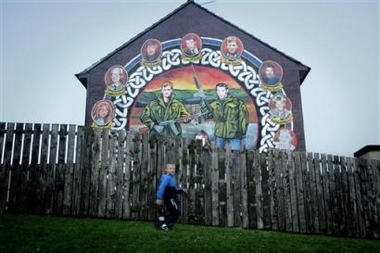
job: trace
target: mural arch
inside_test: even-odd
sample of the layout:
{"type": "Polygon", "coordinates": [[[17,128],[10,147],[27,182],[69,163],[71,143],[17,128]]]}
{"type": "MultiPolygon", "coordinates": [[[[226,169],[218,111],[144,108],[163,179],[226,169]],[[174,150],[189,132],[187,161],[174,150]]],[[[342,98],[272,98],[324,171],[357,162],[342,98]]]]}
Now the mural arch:
{"type": "MultiPolygon", "coordinates": [[[[263,62],[251,53],[242,49],[236,58],[227,59],[221,51],[227,38],[220,39],[198,36],[201,40],[198,53],[193,56],[189,53],[185,53],[183,38],[160,42],[162,50],[158,61],[148,62],[141,53],[123,66],[128,73],[128,80],[123,94],[112,95],[105,93],[103,98],[112,101],[115,107],[115,112],[112,129],[117,130],[125,129],[129,131],[141,131],[149,127],[142,122],[142,113],[149,103],[161,95],[161,85],[168,80],[173,84],[173,92],[178,100],[184,104],[188,112],[186,122],[179,122],[182,128],[181,135],[187,138],[196,138],[199,134],[206,135],[209,141],[214,141],[217,134],[215,118],[207,119],[204,113],[204,108],[208,103],[213,104],[218,99],[216,83],[228,83],[228,95],[244,103],[247,113],[247,128],[241,143],[248,149],[258,149],[265,152],[269,147],[275,147],[275,134],[281,127],[293,131],[293,117],[289,117],[284,120],[277,120],[273,113],[273,98],[286,95],[281,85],[269,86],[261,81],[260,70],[263,62]]],[[[270,63],[277,65],[276,61],[270,63]]],[[[288,104],[292,104],[289,99],[288,104]]]]}

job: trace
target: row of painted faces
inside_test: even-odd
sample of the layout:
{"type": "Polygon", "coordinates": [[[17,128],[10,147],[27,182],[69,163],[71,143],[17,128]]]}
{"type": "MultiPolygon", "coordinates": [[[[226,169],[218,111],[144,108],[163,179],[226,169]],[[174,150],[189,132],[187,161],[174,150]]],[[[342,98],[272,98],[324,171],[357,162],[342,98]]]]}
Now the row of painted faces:
{"type": "MultiPolygon", "coordinates": [[[[259,75],[263,88],[266,88],[272,91],[276,91],[283,87],[278,85],[281,83],[283,72],[281,65],[276,62],[271,60],[267,60],[262,63],[259,69],[259,75]]],[[[126,87],[128,80],[128,74],[124,67],[120,65],[114,65],[107,70],[104,78],[107,89],[111,94],[116,93],[116,95],[126,87]]],[[[223,41],[220,47],[221,54],[227,61],[238,61],[241,57],[244,47],[242,42],[237,36],[228,36],[223,41]]],[[[162,51],[162,46],[159,40],[151,38],[144,42],[141,48],[141,52],[142,62],[159,64],[162,51]]],[[[190,33],[184,36],[181,40],[181,50],[184,55],[189,58],[198,56],[201,54],[202,44],[202,40],[198,34],[190,33]]]]}

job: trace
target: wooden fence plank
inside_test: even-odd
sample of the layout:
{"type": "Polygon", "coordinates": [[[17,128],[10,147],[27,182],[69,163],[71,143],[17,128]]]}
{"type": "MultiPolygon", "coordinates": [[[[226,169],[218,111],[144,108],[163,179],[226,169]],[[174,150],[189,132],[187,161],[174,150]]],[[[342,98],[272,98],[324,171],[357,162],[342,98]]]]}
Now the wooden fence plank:
{"type": "Polygon", "coordinates": [[[28,166],[30,162],[30,153],[32,146],[32,140],[33,128],[33,124],[27,123],[24,128],[24,138],[23,143],[22,156],[21,160],[22,160],[21,164],[25,165],[27,165],[23,167],[28,170],[28,166]]]}
{"type": "Polygon", "coordinates": [[[56,164],[58,160],[58,156],[57,158],[58,152],[58,136],[59,126],[58,124],[55,124],[51,125],[51,130],[49,135],[50,139],[49,152],[49,163],[52,164],[56,164]]]}
{"type": "Polygon", "coordinates": [[[310,173],[309,166],[310,164],[307,155],[307,153],[302,153],[301,156],[301,167],[303,187],[303,196],[305,212],[305,224],[306,232],[309,233],[311,232],[312,210],[311,203],[311,191],[310,186],[311,188],[310,177],[310,173]]]}
{"type": "Polygon", "coordinates": [[[369,222],[368,233],[370,237],[378,237],[379,235],[379,221],[377,216],[376,203],[376,188],[375,184],[377,180],[376,169],[376,164],[374,160],[367,160],[367,165],[366,169],[367,173],[366,172],[367,179],[366,183],[367,187],[368,207],[368,210],[367,208],[369,222]]]}
{"type": "Polygon", "coordinates": [[[372,180],[373,178],[374,196],[374,207],[375,205],[374,212],[374,237],[376,238],[380,238],[380,160],[372,160],[371,162],[373,170],[373,175],[372,180]]]}
{"type": "MultiPolygon", "coordinates": [[[[258,153],[253,151],[247,153],[247,159],[246,163],[247,169],[247,185],[248,189],[247,190],[248,194],[247,199],[248,223],[248,227],[251,228],[257,229],[257,217],[255,200],[256,196],[255,175],[255,170],[259,170],[258,159],[258,153]]],[[[270,205],[269,200],[268,198],[268,202],[270,205]]],[[[266,190],[269,191],[269,188],[266,190]]],[[[270,210],[267,211],[270,213],[270,210]]]]}
{"type": "Polygon", "coordinates": [[[278,227],[280,231],[285,231],[286,229],[286,220],[285,215],[286,213],[284,199],[284,189],[282,177],[283,175],[282,161],[281,157],[282,158],[280,150],[275,149],[277,150],[274,150],[275,164],[275,172],[276,190],[274,194],[275,194],[276,204],[278,207],[278,214],[277,212],[278,220],[278,227]]]}
{"type": "Polygon", "coordinates": [[[40,150],[40,140],[42,132],[42,125],[40,124],[34,124],[33,129],[32,143],[30,163],[33,165],[37,164],[39,162],[40,150]]]}
{"type": "Polygon", "coordinates": [[[59,168],[63,173],[63,179],[62,202],[62,209],[61,211],[63,215],[68,215],[72,214],[72,199],[74,196],[72,195],[74,183],[73,180],[73,166],[72,157],[69,161],[69,151],[72,155],[72,151],[74,148],[74,139],[70,140],[70,136],[74,132],[75,134],[75,125],[72,130],[70,125],[61,125],[59,135],[59,147],[58,164],[59,168]],[[67,159],[65,158],[67,153],[67,159]]]}
{"type": "Polygon", "coordinates": [[[41,147],[40,161],[41,165],[40,170],[41,168],[40,180],[41,184],[39,184],[39,190],[41,194],[43,202],[42,208],[43,208],[45,214],[51,214],[52,210],[51,201],[54,181],[53,176],[53,169],[48,160],[50,147],[49,139],[50,133],[50,129],[51,125],[45,123],[42,130],[41,147]]]}
{"type": "Polygon", "coordinates": [[[149,143],[146,141],[144,141],[144,136],[140,134],[139,139],[140,146],[141,152],[141,160],[140,164],[141,170],[141,202],[140,215],[140,219],[145,220],[149,220],[150,214],[150,208],[152,207],[152,203],[154,203],[154,199],[153,199],[155,191],[151,191],[150,185],[151,186],[153,178],[152,177],[152,172],[148,166],[147,161],[148,163],[148,156],[145,154],[149,154],[149,143]]]}
{"type": "Polygon", "coordinates": [[[249,217],[248,208],[249,204],[248,197],[249,192],[248,191],[248,183],[247,162],[247,158],[246,153],[243,153],[243,155],[241,155],[242,160],[241,161],[240,185],[241,189],[241,208],[240,212],[241,220],[241,225],[244,229],[249,227],[249,217]]]}
{"type": "Polygon", "coordinates": [[[333,165],[333,158],[332,154],[327,156],[328,176],[328,195],[329,193],[328,202],[328,209],[331,216],[329,221],[330,223],[328,234],[334,234],[337,230],[337,217],[336,196],[335,180],[334,171],[335,169],[333,165]]]}
{"type": "MultiPolygon", "coordinates": [[[[88,150],[85,145],[86,141],[85,137],[84,127],[78,127],[77,132],[77,143],[75,151],[76,155],[76,161],[75,166],[73,163],[73,169],[72,182],[73,180],[72,193],[73,199],[71,203],[71,213],[74,215],[79,215],[81,211],[82,187],[82,175],[85,170],[86,165],[87,167],[88,160],[86,161],[87,154],[88,150]]],[[[68,150],[69,152],[67,157],[68,163],[75,160],[69,158],[71,155],[70,148],[72,144],[75,144],[75,139],[73,134],[73,129],[70,124],[69,133],[69,139],[68,150]]]]}
{"type": "Polygon", "coordinates": [[[68,170],[67,168],[67,164],[61,163],[63,164],[56,164],[55,166],[54,185],[53,200],[52,205],[53,213],[57,215],[61,215],[63,212],[63,207],[64,191],[66,174],[68,170]]]}
{"type": "Polygon", "coordinates": [[[262,153],[261,158],[260,164],[261,170],[260,169],[261,175],[261,185],[262,189],[261,192],[262,196],[261,200],[262,210],[262,214],[263,228],[266,229],[270,230],[272,226],[271,219],[271,209],[270,194],[269,189],[270,189],[269,185],[270,177],[268,169],[267,161],[267,157],[265,153],[262,153]]]}
{"type": "Polygon", "coordinates": [[[212,225],[212,221],[213,219],[212,215],[213,211],[213,201],[212,196],[213,198],[212,189],[212,184],[213,180],[212,175],[212,154],[211,150],[202,148],[202,143],[199,139],[199,143],[201,148],[201,155],[200,159],[202,168],[203,176],[204,188],[203,186],[204,202],[204,224],[207,225],[212,225]]]}
{"type": "Polygon", "coordinates": [[[307,232],[306,227],[306,217],[304,187],[304,180],[301,163],[301,154],[298,152],[294,152],[295,171],[294,173],[295,175],[297,194],[297,203],[299,222],[299,230],[302,234],[307,232]]]}
{"type": "Polygon", "coordinates": [[[131,197],[132,199],[131,192],[132,178],[133,160],[132,158],[134,150],[133,136],[130,132],[126,134],[125,148],[126,152],[125,161],[125,165],[123,183],[123,216],[124,219],[131,219],[132,217],[131,206],[132,202],[131,197]]]}
{"type": "Polygon", "coordinates": [[[311,233],[320,233],[319,222],[318,203],[316,179],[317,169],[316,163],[318,163],[314,158],[312,153],[308,152],[307,154],[310,179],[310,202],[309,202],[311,206],[310,211],[311,215],[310,224],[311,233]]]}
{"type": "Polygon", "coordinates": [[[321,172],[322,180],[323,196],[323,200],[325,208],[324,210],[325,214],[326,229],[325,234],[331,234],[332,232],[332,215],[330,207],[330,196],[329,175],[329,171],[328,162],[326,154],[322,154],[321,157],[321,172]]]}
{"type": "Polygon", "coordinates": [[[79,180],[80,184],[80,190],[81,194],[79,215],[83,216],[87,216],[94,217],[97,215],[97,189],[90,189],[92,182],[97,183],[97,174],[95,177],[93,173],[98,173],[99,163],[99,159],[96,159],[97,155],[100,151],[98,139],[95,132],[90,128],[86,128],[84,132],[84,143],[88,143],[89,147],[82,147],[85,149],[80,152],[83,152],[83,165],[80,172],[79,170],[78,172],[81,179],[79,180]]]}
{"type": "Polygon", "coordinates": [[[59,127],[57,149],[58,149],[57,154],[57,158],[55,184],[56,190],[54,194],[53,207],[53,213],[58,214],[63,214],[64,207],[65,191],[66,184],[65,182],[67,174],[71,175],[69,173],[65,158],[67,138],[68,134],[67,129],[67,125],[61,125],[59,127]]]}
{"type": "MultiPolygon", "coordinates": [[[[276,165],[274,151],[269,149],[267,158],[260,154],[260,164],[264,166],[260,166],[262,172],[264,169],[265,163],[267,160],[268,166],[269,179],[268,183],[270,191],[270,203],[271,209],[270,207],[271,223],[271,228],[275,230],[279,230],[278,217],[278,211],[279,213],[277,202],[277,196],[276,191],[277,193],[276,174],[276,165]]],[[[261,186],[257,186],[256,190],[258,191],[262,191],[261,186]]]]}
{"type": "Polygon", "coordinates": [[[219,183],[219,179],[218,158],[218,152],[214,144],[211,144],[211,158],[212,160],[210,168],[211,170],[211,183],[212,213],[212,225],[214,226],[218,226],[220,225],[219,220],[220,222],[219,205],[219,196],[218,192],[219,188],[218,189],[219,183]]]}
{"type": "Polygon", "coordinates": [[[227,178],[226,167],[226,162],[225,151],[221,149],[218,149],[218,160],[219,180],[219,222],[220,226],[227,226],[227,185],[229,178],[227,178]]]}
{"type": "Polygon", "coordinates": [[[4,162],[6,150],[6,144],[5,146],[7,136],[6,133],[8,131],[6,126],[10,123],[6,124],[5,122],[0,122],[0,214],[4,213],[6,211],[7,207],[7,199],[8,185],[8,181],[10,170],[8,165],[4,162]]]}
{"type": "Polygon", "coordinates": [[[4,150],[3,165],[7,166],[12,165],[12,159],[11,161],[12,156],[13,144],[13,137],[15,125],[14,123],[8,123],[7,126],[6,133],[4,150]]]}
{"type": "Polygon", "coordinates": [[[115,204],[116,190],[117,180],[118,182],[117,173],[117,169],[118,147],[117,143],[118,139],[117,132],[113,131],[109,135],[108,168],[106,175],[107,180],[106,191],[106,209],[105,214],[107,218],[115,218],[115,204]]]}
{"type": "MultiPolygon", "coordinates": [[[[190,168],[190,176],[192,179],[192,184],[194,189],[191,196],[191,212],[195,217],[195,222],[204,224],[205,220],[205,210],[204,187],[204,169],[201,161],[202,147],[200,142],[191,141],[191,145],[192,152],[190,152],[192,156],[190,168]]],[[[190,218],[192,217],[187,217],[190,218]]]]}
{"type": "Polygon", "coordinates": [[[10,178],[9,178],[7,187],[8,189],[7,195],[6,210],[13,213],[17,213],[20,212],[19,207],[20,207],[18,203],[21,192],[20,192],[23,187],[22,181],[20,173],[21,173],[20,166],[18,163],[17,164],[9,166],[10,170],[10,178]]]}
{"type": "Polygon", "coordinates": [[[241,179],[242,167],[241,169],[242,163],[241,164],[242,158],[242,154],[238,151],[232,151],[231,154],[233,154],[229,157],[231,158],[231,163],[229,164],[231,173],[232,198],[233,212],[233,226],[242,226],[241,223],[242,204],[241,199],[241,179]]]}
{"type": "Polygon", "coordinates": [[[353,162],[351,158],[347,158],[346,163],[347,161],[347,178],[348,186],[349,200],[348,207],[349,215],[351,222],[349,222],[350,226],[349,227],[352,236],[359,236],[360,232],[359,230],[358,209],[356,201],[356,191],[354,175],[355,171],[354,170],[354,166],[353,162]]]}
{"type": "Polygon", "coordinates": [[[343,219],[344,212],[343,203],[344,194],[342,190],[342,168],[339,156],[334,156],[334,174],[335,178],[336,196],[336,201],[337,213],[336,217],[337,223],[337,229],[336,234],[344,236],[345,228],[344,222],[343,219]]]}
{"type": "MultiPolygon", "coordinates": [[[[133,148],[134,152],[133,159],[132,182],[132,210],[131,208],[132,215],[132,219],[135,220],[139,220],[140,218],[141,196],[141,161],[140,159],[141,155],[140,138],[138,134],[135,134],[133,140],[133,144],[134,144],[133,148]]],[[[162,141],[157,143],[158,145],[158,149],[164,150],[163,143],[162,141]]]]}
{"type": "MultiPolygon", "coordinates": [[[[148,216],[148,220],[155,220],[157,217],[157,210],[155,202],[156,198],[156,193],[158,181],[157,182],[158,176],[157,171],[158,171],[157,167],[157,163],[154,150],[149,142],[149,134],[144,134],[146,135],[142,135],[142,146],[144,157],[145,157],[143,165],[145,167],[148,174],[147,196],[148,196],[147,202],[148,216]]],[[[180,171],[182,171],[182,165],[180,162],[180,171]]]]}
{"type": "Polygon", "coordinates": [[[298,220],[299,214],[298,215],[297,196],[297,187],[296,183],[295,166],[294,157],[293,152],[292,152],[288,154],[288,156],[287,163],[289,175],[290,196],[291,217],[291,220],[290,220],[292,228],[292,232],[299,232],[299,224],[298,220]]]}
{"type": "Polygon", "coordinates": [[[352,230],[353,232],[352,225],[352,217],[349,215],[351,214],[349,208],[349,194],[348,173],[347,165],[345,157],[340,157],[341,175],[341,187],[342,197],[341,195],[342,212],[343,216],[341,220],[343,224],[342,223],[341,231],[344,236],[348,236],[352,237],[352,230]]]}
{"type": "MultiPolygon", "coordinates": [[[[256,221],[256,225],[258,229],[264,229],[266,224],[264,222],[266,214],[264,212],[264,206],[263,202],[264,198],[262,183],[263,185],[262,176],[264,170],[265,172],[267,166],[265,162],[266,159],[265,159],[264,155],[259,155],[257,161],[258,165],[256,171],[255,169],[254,177],[256,196],[255,200],[256,204],[256,213],[257,217],[256,221]]],[[[277,218],[276,216],[276,220],[277,222],[277,218]]]]}
{"type": "Polygon", "coordinates": [[[44,214],[43,205],[43,199],[41,194],[40,191],[41,179],[40,181],[41,175],[41,165],[37,164],[34,164],[29,166],[28,183],[28,197],[29,201],[28,204],[30,212],[30,213],[37,214],[44,214]]]}
{"type": "Polygon", "coordinates": [[[332,156],[330,155],[328,156],[329,160],[329,168],[331,168],[331,170],[329,170],[330,187],[330,191],[331,199],[330,207],[332,211],[332,218],[333,225],[332,223],[333,234],[339,234],[340,230],[340,210],[338,200],[339,202],[339,184],[338,186],[339,178],[339,168],[336,164],[336,162],[337,156],[332,156]]]}
{"type": "MultiPolygon", "coordinates": [[[[6,123],[4,122],[0,122],[0,165],[4,164],[3,163],[2,158],[3,160],[5,149],[2,147],[4,146],[6,129],[6,123]]],[[[0,173],[3,168],[3,166],[0,166],[0,173]]],[[[1,211],[1,207],[0,205],[0,209],[1,211]]]]}
{"type": "Polygon", "coordinates": [[[312,196],[312,190],[311,188],[312,182],[310,170],[311,163],[310,158],[308,153],[304,153],[302,156],[303,161],[302,164],[303,164],[302,169],[304,180],[305,185],[304,186],[304,198],[305,202],[306,218],[306,228],[308,233],[312,233],[313,229],[313,217],[312,196]]]}
{"type": "Polygon", "coordinates": [[[10,170],[10,166],[1,165],[0,168],[1,168],[0,173],[0,214],[4,213],[7,209],[7,198],[8,186],[8,182],[10,170]]]}
{"type": "Polygon", "coordinates": [[[315,153],[314,156],[315,181],[316,185],[316,208],[319,210],[317,211],[318,217],[318,233],[322,233],[323,234],[325,233],[327,229],[325,213],[325,209],[326,209],[324,200],[323,185],[323,170],[321,165],[321,161],[320,157],[318,153],[315,153]]]}
{"type": "Polygon", "coordinates": [[[22,123],[16,123],[14,135],[13,155],[12,164],[20,164],[21,161],[23,140],[24,127],[24,124],[22,123]]]}
{"type": "Polygon", "coordinates": [[[371,225],[371,219],[369,210],[370,210],[370,188],[368,184],[369,180],[369,161],[365,159],[359,159],[359,165],[358,163],[360,170],[359,169],[360,184],[361,194],[363,206],[363,216],[365,228],[365,236],[369,236],[371,233],[370,229],[371,225]]]}
{"type": "Polygon", "coordinates": [[[235,224],[234,215],[235,217],[234,202],[234,189],[233,184],[234,176],[233,174],[234,172],[232,168],[233,164],[232,157],[232,152],[229,146],[227,146],[225,154],[225,158],[226,178],[226,205],[227,211],[226,209],[227,215],[227,226],[232,228],[235,224]]]}
{"type": "Polygon", "coordinates": [[[364,210],[362,192],[361,185],[362,183],[360,175],[361,168],[359,165],[359,159],[355,160],[355,167],[354,171],[355,171],[354,175],[355,185],[356,198],[357,200],[359,227],[359,231],[360,237],[364,237],[366,234],[366,227],[365,223],[364,210]]]}
{"type": "Polygon", "coordinates": [[[289,174],[289,163],[290,151],[284,151],[281,151],[281,164],[282,170],[281,174],[283,189],[283,198],[285,211],[284,213],[284,217],[285,227],[286,231],[293,231],[292,222],[292,213],[290,193],[291,191],[290,181],[289,174]]]}
{"type": "Polygon", "coordinates": [[[20,207],[22,204],[20,203],[22,194],[23,185],[22,174],[20,166],[20,162],[22,147],[23,123],[16,123],[14,127],[14,131],[11,137],[12,141],[11,156],[9,159],[9,162],[12,166],[9,179],[8,186],[7,207],[9,211],[19,212],[20,207]]]}
{"type": "Polygon", "coordinates": [[[128,150],[126,150],[126,132],[127,131],[123,130],[117,132],[117,136],[114,137],[117,138],[117,149],[116,170],[115,174],[116,178],[115,177],[116,182],[115,189],[115,218],[120,219],[124,218],[123,217],[123,188],[124,178],[125,160],[125,156],[128,155],[128,150]]]}
{"type": "Polygon", "coordinates": [[[62,171],[58,172],[59,175],[57,177],[57,171],[58,153],[58,134],[59,126],[58,124],[54,124],[52,125],[51,126],[50,136],[49,157],[49,162],[51,166],[51,171],[48,172],[50,173],[52,180],[50,202],[51,213],[55,214],[55,203],[57,203],[56,199],[54,198],[59,198],[58,193],[62,183],[63,183],[62,178],[62,171]]]}
{"type": "MultiPolygon", "coordinates": [[[[106,217],[107,192],[107,175],[109,171],[109,152],[110,148],[109,141],[109,130],[101,130],[99,138],[99,143],[100,149],[94,158],[95,164],[92,170],[94,172],[93,179],[91,182],[91,187],[94,199],[96,197],[98,198],[97,209],[97,217],[106,217]]],[[[94,209],[96,202],[94,200],[94,209]]]]}

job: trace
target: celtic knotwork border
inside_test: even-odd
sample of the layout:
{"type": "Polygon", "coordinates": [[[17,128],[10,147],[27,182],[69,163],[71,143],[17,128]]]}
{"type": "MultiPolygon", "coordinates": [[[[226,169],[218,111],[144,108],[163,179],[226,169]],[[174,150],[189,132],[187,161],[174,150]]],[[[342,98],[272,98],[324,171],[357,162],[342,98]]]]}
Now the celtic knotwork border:
{"type": "MultiPolygon", "coordinates": [[[[262,61],[248,51],[244,50],[242,56],[242,60],[239,65],[228,64],[223,61],[219,48],[222,42],[221,40],[207,37],[202,37],[203,45],[201,52],[201,57],[194,59],[189,59],[183,56],[180,47],[180,38],[168,41],[162,42],[162,46],[163,50],[161,60],[159,65],[151,66],[144,66],[140,65],[141,55],[138,55],[129,62],[125,64],[129,77],[125,93],[117,97],[112,97],[106,94],[104,98],[113,101],[115,108],[115,116],[113,122],[113,130],[119,130],[128,128],[128,115],[135,100],[147,84],[157,76],[175,67],[195,64],[219,69],[233,76],[251,96],[256,105],[260,127],[259,152],[265,152],[270,148],[274,147],[273,139],[276,132],[281,126],[271,121],[269,111],[269,102],[273,95],[270,91],[265,90],[260,87],[260,80],[258,76],[258,70],[262,61]]],[[[293,121],[288,124],[291,131],[293,128],[293,121]]],[[[286,94],[282,88],[279,93],[286,94]]]]}

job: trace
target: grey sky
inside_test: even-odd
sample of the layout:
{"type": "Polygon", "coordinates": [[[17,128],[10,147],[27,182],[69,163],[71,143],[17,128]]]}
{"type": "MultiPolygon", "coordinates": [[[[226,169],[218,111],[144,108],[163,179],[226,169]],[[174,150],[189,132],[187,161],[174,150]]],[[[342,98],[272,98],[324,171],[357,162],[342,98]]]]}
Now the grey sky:
{"type": "MultiPolygon", "coordinates": [[[[277,0],[237,1],[233,0],[217,1],[203,5],[207,9],[282,52],[310,67],[311,71],[301,87],[307,151],[337,155],[352,156],[355,151],[368,144],[380,144],[379,22],[379,0],[373,0],[277,0]]],[[[119,0],[39,0],[2,0],[1,5],[1,51],[0,122],[56,123],[83,125],[84,121],[86,90],[74,76],[102,58],[183,4],[187,0],[147,0],[143,1],[119,0]]],[[[194,2],[202,4],[208,0],[194,2]]]]}

